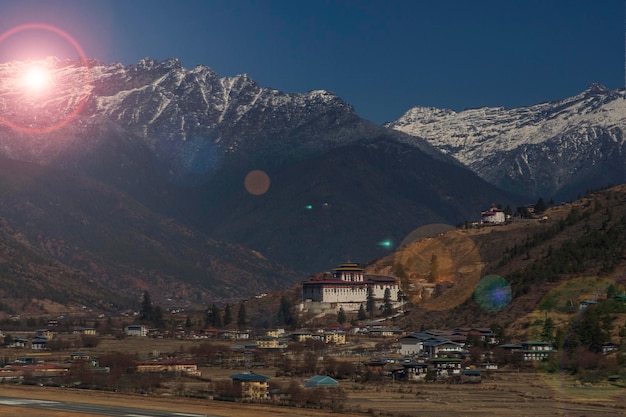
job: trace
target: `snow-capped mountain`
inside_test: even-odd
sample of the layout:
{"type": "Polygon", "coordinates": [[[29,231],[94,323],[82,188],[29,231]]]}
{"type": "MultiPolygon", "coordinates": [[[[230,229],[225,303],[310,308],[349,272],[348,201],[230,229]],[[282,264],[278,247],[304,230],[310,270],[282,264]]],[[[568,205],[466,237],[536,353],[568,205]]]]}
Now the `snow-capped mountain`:
{"type": "Polygon", "coordinates": [[[0,109],[3,113],[0,144],[4,154],[15,158],[49,163],[70,149],[93,146],[103,128],[108,131],[116,127],[144,142],[161,164],[167,165],[166,172],[175,179],[189,175],[205,174],[218,168],[230,154],[237,153],[237,158],[247,158],[261,150],[266,154],[278,153],[282,154],[316,152],[347,144],[376,127],[359,118],[350,106],[332,93],[322,90],[293,94],[288,94],[260,86],[246,75],[221,78],[207,66],[184,69],[175,58],[160,62],[144,59],[136,65],[124,66],[120,64],[104,65],[97,62],[72,62],[50,58],[39,62],[13,62],[0,65],[0,109]],[[35,66],[48,72],[49,85],[35,90],[25,83],[24,77],[35,66]],[[17,134],[30,136],[27,141],[12,140],[17,134]],[[325,131],[324,135],[310,135],[311,131],[325,131]],[[89,132],[90,140],[85,144],[85,132],[89,132]]]}
{"type": "Polygon", "coordinates": [[[507,109],[501,107],[472,109],[456,112],[449,110],[426,107],[415,107],[406,112],[402,117],[386,126],[427,141],[435,147],[469,167],[480,176],[499,187],[534,197],[546,197],[571,198],[589,188],[594,188],[626,181],[626,98],[623,91],[610,91],[600,84],[592,84],[587,90],[573,97],[526,107],[507,109]]]}
{"type": "MultiPolygon", "coordinates": [[[[400,243],[414,228],[430,223],[455,224],[478,217],[481,210],[493,202],[512,203],[516,198],[492,186],[450,157],[444,155],[425,142],[413,138],[410,145],[397,139],[406,135],[361,119],[346,102],[328,91],[288,94],[260,86],[247,76],[221,77],[204,65],[187,70],[175,59],[158,62],[148,59],[131,66],[51,60],[35,63],[14,62],[0,65],[0,155],[8,158],[60,169],[73,175],[86,175],[124,193],[154,211],[175,219],[213,239],[239,244],[296,270],[314,272],[350,259],[365,262],[387,253],[393,247],[380,241],[400,243]],[[264,170],[271,186],[263,195],[252,195],[243,185],[247,173],[264,170]],[[48,80],[24,78],[37,65],[48,73],[48,80]]],[[[12,210],[14,216],[25,211],[12,210]]]]}

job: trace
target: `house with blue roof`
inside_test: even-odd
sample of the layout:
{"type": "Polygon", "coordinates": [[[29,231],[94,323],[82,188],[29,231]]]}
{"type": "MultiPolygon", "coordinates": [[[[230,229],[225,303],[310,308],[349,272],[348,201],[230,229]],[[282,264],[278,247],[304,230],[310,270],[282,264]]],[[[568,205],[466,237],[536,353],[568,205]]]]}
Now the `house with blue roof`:
{"type": "Polygon", "coordinates": [[[338,381],[328,376],[320,375],[316,375],[306,381],[305,386],[307,388],[333,388],[339,385],[338,381]]]}
{"type": "Polygon", "coordinates": [[[269,386],[268,382],[270,378],[266,376],[261,375],[251,372],[244,372],[246,373],[235,374],[230,376],[233,382],[236,387],[241,399],[248,401],[264,400],[269,398],[269,386]]]}

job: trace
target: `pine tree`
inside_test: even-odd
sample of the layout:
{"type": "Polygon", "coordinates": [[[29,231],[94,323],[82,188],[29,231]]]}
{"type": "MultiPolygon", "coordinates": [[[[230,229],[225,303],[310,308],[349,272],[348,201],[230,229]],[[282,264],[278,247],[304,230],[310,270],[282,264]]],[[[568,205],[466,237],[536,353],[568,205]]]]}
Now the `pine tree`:
{"type": "Polygon", "coordinates": [[[440,273],[439,270],[439,264],[438,259],[436,254],[432,254],[430,264],[430,272],[428,278],[428,282],[432,283],[436,282],[438,278],[440,273]]]}
{"type": "Polygon", "coordinates": [[[162,308],[160,306],[156,306],[153,310],[153,315],[152,322],[156,328],[161,328],[165,326],[164,316],[162,308]]]}
{"type": "Polygon", "coordinates": [[[240,328],[244,328],[246,326],[247,320],[247,315],[245,305],[243,302],[240,305],[237,317],[237,324],[240,328]]]}
{"type": "Polygon", "coordinates": [[[360,320],[365,320],[367,317],[366,311],[363,304],[361,304],[357,314],[357,319],[360,320]]]}
{"type": "Polygon", "coordinates": [[[151,298],[150,293],[146,290],[145,292],[144,290],[142,305],[140,313],[140,319],[150,321],[154,320],[154,312],[151,298]]]}
{"type": "Polygon", "coordinates": [[[225,308],[224,309],[223,322],[224,326],[227,326],[231,324],[233,320],[232,311],[230,304],[226,304],[225,308]]]}
{"type": "Polygon", "coordinates": [[[222,313],[220,308],[214,305],[213,308],[213,327],[218,328],[222,328],[223,324],[222,313]]]}
{"type": "Polygon", "coordinates": [[[369,318],[372,319],[375,317],[375,311],[376,305],[374,296],[374,292],[372,287],[368,287],[368,291],[366,303],[366,310],[369,314],[369,318]]]}
{"type": "Polygon", "coordinates": [[[539,197],[539,198],[536,204],[535,205],[535,213],[538,214],[543,213],[546,209],[547,208],[545,203],[542,197],[539,197]]]}
{"type": "Polygon", "coordinates": [[[386,288],[384,292],[383,305],[383,312],[385,316],[390,316],[393,312],[393,306],[391,300],[391,292],[389,288],[386,288]]]}
{"type": "Polygon", "coordinates": [[[278,314],[278,325],[293,326],[294,322],[293,308],[291,302],[287,298],[284,294],[281,298],[278,314]]]}
{"type": "Polygon", "coordinates": [[[347,321],[347,319],[345,311],[344,311],[343,307],[340,307],[340,308],[337,315],[337,322],[342,325],[347,321]]]}
{"type": "Polygon", "coordinates": [[[219,328],[223,327],[223,323],[221,311],[214,303],[205,313],[205,324],[212,327],[219,328]]]}

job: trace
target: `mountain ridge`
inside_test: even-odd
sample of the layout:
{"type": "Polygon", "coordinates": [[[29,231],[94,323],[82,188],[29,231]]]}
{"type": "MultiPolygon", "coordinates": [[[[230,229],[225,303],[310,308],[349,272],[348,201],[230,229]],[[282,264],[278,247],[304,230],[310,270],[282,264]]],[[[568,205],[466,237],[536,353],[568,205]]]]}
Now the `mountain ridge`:
{"type": "Polygon", "coordinates": [[[621,90],[609,90],[600,84],[593,83],[584,91],[572,97],[519,108],[486,107],[455,112],[451,110],[420,107],[411,108],[402,117],[386,126],[426,140],[436,148],[460,161],[486,180],[502,188],[535,198],[542,196],[546,198],[570,199],[588,189],[624,182],[626,175],[623,167],[626,156],[624,148],[626,125],[626,98],[621,90]]]}
{"type": "Polygon", "coordinates": [[[262,87],[245,75],[221,78],[208,67],[183,68],[177,60],[156,61],[145,59],[132,66],[92,64],[87,69],[74,62],[50,62],[54,82],[48,91],[21,91],[8,81],[19,79],[19,68],[27,63],[0,64],[0,108],[7,109],[24,97],[30,105],[19,107],[18,129],[0,125],[0,154],[16,163],[15,173],[6,169],[0,177],[9,183],[22,175],[29,179],[29,186],[15,189],[0,199],[0,216],[8,223],[7,234],[20,236],[47,262],[58,262],[76,273],[92,274],[122,290],[110,296],[132,298],[147,286],[167,295],[171,288],[199,302],[223,302],[290,285],[295,279],[350,259],[364,263],[388,254],[419,226],[432,223],[456,224],[475,219],[492,203],[515,206],[525,202],[524,197],[500,190],[427,141],[360,119],[349,104],[324,89],[290,95],[262,87]],[[269,189],[255,196],[243,187],[246,174],[261,170],[269,177],[269,189]],[[30,168],[42,176],[27,175],[30,168]],[[85,82],[85,71],[93,78],[85,82]]]}

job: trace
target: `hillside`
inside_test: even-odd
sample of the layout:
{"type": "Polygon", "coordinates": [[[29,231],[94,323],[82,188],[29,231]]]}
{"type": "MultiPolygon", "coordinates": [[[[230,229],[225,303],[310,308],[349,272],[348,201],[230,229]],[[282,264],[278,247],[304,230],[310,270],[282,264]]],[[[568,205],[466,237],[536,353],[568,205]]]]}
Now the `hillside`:
{"type": "Polygon", "coordinates": [[[115,311],[128,308],[139,301],[143,290],[149,290],[161,305],[167,300],[181,306],[201,306],[209,302],[238,300],[259,293],[282,288],[295,282],[296,273],[278,264],[270,262],[257,252],[232,244],[217,241],[157,213],[116,189],[86,176],[78,177],[64,171],[2,158],[0,164],[0,290],[1,315],[16,314],[48,315],[86,306],[97,311],[115,311]]]}
{"type": "MultiPolygon", "coordinates": [[[[538,336],[545,319],[550,316],[557,327],[563,327],[576,317],[579,301],[605,297],[610,287],[625,288],[626,279],[626,184],[618,186],[590,193],[575,202],[552,207],[533,219],[515,219],[506,225],[458,228],[443,224],[435,224],[419,228],[408,236],[400,250],[366,265],[366,271],[372,274],[393,275],[400,279],[406,296],[413,301],[407,305],[404,315],[386,323],[414,332],[421,328],[488,327],[494,324],[505,327],[509,336],[519,340],[538,336]],[[480,280],[487,276],[496,276],[511,286],[511,299],[490,309],[476,302],[474,293],[480,280]],[[437,279],[431,283],[427,282],[432,270],[433,254],[437,260],[437,279]],[[416,287],[433,289],[433,296],[420,299],[426,292],[415,291],[416,287]]],[[[266,312],[278,311],[278,296],[251,301],[251,306],[258,306],[266,312]]],[[[626,322],[626,315],[617,315],[613,327],[615,339],[626,322]]],[[[293,302],[299,302],[298,286],[286,293],[293,302]]]]}
{"type": "MultiPolygon", "coordinates": [[[[461,267],[461,272],[451,284],[439,279],[440,289],[439,296],[422,303],[416,303],[398,323],[408,328],[418,329],[424,324],[429,327],[472,326],[489,326],[494,323],[507,326],[512,333],[524,334],[539,315],[568,313],[570,319],[577,310],[579,301],[605,295],[609,284],[625,284],[626,255],[626,184],[592,193],[575,202],[550,208],[535,220],[518,220],[506,225],[452,230],[441,235],[415,241],[393,256],[388,256],[368,266],[368,271],[375,273],[397,273],[410,280],[424,273],[412,268],[412,264],[406,262],[406,252],[411,253],[418,247],[424,248],[424,240],[431,241],[430,246],[438,249],[430,251],[443,260],[449,259],[461,267]],[[488,275],[496,275],[504,278],[511,288],[512,300],[499,311],[489,311],[482,308],[475,302],[473,292],[479,279],[488,275]],[[458,248],[433,245],[432,241],[449,242],[452,238],[466,246],[465,252],[458,248]]],[[[430,258],[428,252],[419,256],[430,258]]]]}

